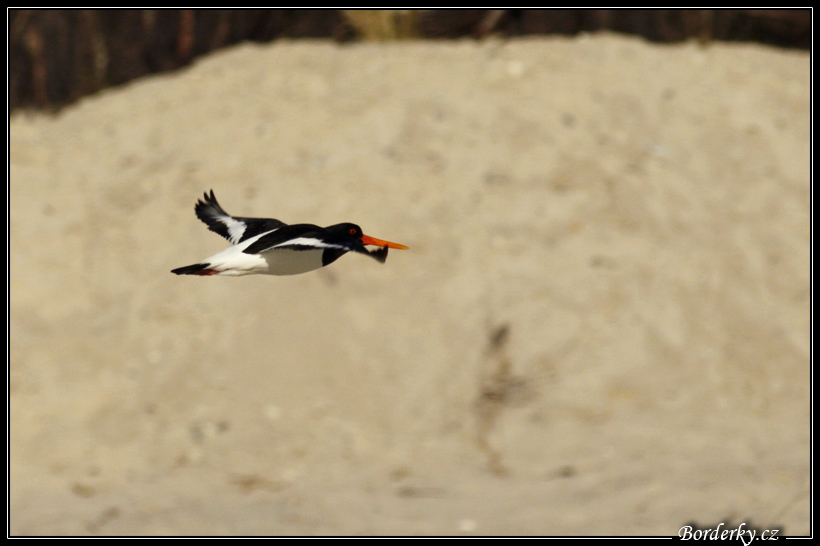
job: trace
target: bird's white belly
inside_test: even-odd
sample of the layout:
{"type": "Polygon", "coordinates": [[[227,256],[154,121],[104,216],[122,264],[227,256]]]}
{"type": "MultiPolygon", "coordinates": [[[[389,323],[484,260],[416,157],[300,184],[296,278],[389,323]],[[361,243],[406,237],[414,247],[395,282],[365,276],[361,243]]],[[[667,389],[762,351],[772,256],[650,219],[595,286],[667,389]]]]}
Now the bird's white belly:
{"type": "Polygon", "coordinates": [[[227,276],[240,276],[252,274],[287,275],[294,275],[311,271],[323,267],[322,258],[324,249],[295,250],[289,249],[275,248],[259,254],[248,254],[241,251],[249,245],[244,241],[242,244],[231,247],[203,261],[208,264],[208,268],[216,271],[216,275],[227,276]]]}
{"type": "Polygon", "coordinates": [[[323,267],[323,262],[322,260],[324,249],[297,250],[289,249],[274,249],[260,254],[261,258],[267,263],[267,271],[262,273],[274,275],[293,275],[308,272],[323,267]]]}

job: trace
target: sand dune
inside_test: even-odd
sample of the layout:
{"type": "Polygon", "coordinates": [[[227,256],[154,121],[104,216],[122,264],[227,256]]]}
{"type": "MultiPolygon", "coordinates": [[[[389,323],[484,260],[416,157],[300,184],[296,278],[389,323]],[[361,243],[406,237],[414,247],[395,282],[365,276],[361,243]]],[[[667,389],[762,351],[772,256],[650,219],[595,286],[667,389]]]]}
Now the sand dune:
{"type": "Polygon", "coordinates": [[[572,39],[361,44],[290,42],[236,47],[202,60],[186,71],[146,79],[91,97],[55,116],[15,114],[10,122],[10,526],[11,534],[217,534],[672,535],[686,522],[739,522],[809,533],[810,412],[810,55],[749,45],[663,46],[607,35],[572,39]],[[327,225],[352,220],[373,236],[407,244],[411,250],[391,253],[385,264],[352,254],[317,272],[294,277],[182,278],[169,273],[225,247],[192,213],[195,200],[211,187],[229,213],[327,225]]]}

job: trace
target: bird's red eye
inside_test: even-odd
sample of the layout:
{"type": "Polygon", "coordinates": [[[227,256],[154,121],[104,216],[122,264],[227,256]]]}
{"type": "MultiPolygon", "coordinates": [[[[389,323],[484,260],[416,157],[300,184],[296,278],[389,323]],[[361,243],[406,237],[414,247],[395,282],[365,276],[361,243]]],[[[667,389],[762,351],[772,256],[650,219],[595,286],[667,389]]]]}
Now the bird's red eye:
{"type": "Polygon", "coordinates": [[[355,235],[357,231],[355,228],[351,228],[349,231],[349,232],[351,235],[355,235]]]}

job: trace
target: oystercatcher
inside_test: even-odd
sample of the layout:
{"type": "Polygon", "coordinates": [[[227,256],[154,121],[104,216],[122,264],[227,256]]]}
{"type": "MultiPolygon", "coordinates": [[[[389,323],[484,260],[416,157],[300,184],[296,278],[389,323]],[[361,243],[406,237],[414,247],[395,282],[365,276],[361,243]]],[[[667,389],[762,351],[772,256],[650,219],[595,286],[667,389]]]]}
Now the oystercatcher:
{"type": "Polygon", "coordinates": [[[227,239],[233,246],[196,264],[175,269],[170,272],[177,274],[208,276],[214,275],[238,276],[251,274],[292,275],[308,272],[328,265],[350,251],[365,254],[382,263],[387,259],[388,248],[403,249],[409,248],[403,245],[374,238],[363,234],[360,226],[350,223],[341,223],[324,228],[310,224],[297,224],[289,225],[275,219],[236,217],[230,215],[220,206],[212,192],[204,194],[204,200],[198,200],[195,206],[196,216],[207,225],[208,229],[227,239]],[[368,250],[365,245],[382,247],[377,250],[368,250]]]}

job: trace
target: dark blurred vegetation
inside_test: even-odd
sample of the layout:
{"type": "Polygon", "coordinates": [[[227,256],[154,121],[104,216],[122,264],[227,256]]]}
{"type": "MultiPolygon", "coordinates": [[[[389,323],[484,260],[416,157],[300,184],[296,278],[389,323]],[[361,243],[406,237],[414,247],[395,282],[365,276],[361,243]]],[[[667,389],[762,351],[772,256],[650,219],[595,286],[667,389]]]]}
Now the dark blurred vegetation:
{"type": "Polygon", "coordinates": [[[753,41],[781,47],[809,49],[811,44],[811,10],[358,10],[34,10],[12,9],[8,10],[9,31],[9,109],[24,107],[57,108],[88,94],[147,74],[179,68],[201,54],[242,41],[268,42],[279,38],[323,38],[341,42],[355,40],[482,38],[489,36],[511,37],[529,35],[567,35],[605,30],[637,35],[656,42],[677,42],[694,38],[704,44],[713,41],[753,41]]]}

